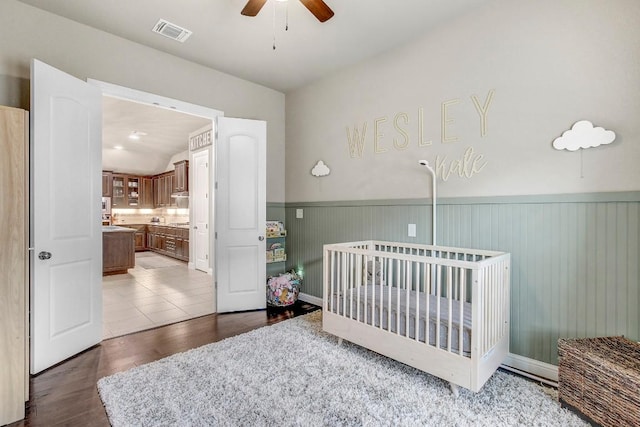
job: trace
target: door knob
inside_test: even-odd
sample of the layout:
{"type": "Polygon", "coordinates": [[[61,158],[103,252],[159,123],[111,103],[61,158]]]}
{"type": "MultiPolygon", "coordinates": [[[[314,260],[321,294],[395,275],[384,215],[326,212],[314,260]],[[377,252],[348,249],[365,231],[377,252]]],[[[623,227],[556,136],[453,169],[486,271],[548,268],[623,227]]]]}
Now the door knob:
{"type": "Polygon", "coordinates": [[[260,236],[258,237],[259,241],[263,241],[264,240],[264,236],[260,236]]]}
{"type": "Polygon", "coordinates": [[[46,260],[50,259],[52,255],[50,252],[42,251],[38,254],[38,258],[42,260],[46,260]]]}

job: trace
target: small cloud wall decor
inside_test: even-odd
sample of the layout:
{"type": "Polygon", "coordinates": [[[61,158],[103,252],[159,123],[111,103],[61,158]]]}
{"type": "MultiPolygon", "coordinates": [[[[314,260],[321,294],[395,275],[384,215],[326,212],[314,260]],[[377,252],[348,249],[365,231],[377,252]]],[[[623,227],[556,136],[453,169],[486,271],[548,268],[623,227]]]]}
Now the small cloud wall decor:
{"type": "Polygon", "coordinates": [[[316,165],[312,168],[311,173],[313,176],[320,177],[326,176],[330,174],[330,170],[329,168],[322,160],[318,161],[316,165]]]}
{"type": "Polygon", "coordinates": [[[615,133],[610,130],[606,130],[601,127],[594,127],[590,121],[586,120],[582,120],[575,123],[570,130],[565,131],[562,135],[553,141],[553,147],[558,150],[576,151],[580,149],[592,148],[611,143],[615,140],[615,133]]]}

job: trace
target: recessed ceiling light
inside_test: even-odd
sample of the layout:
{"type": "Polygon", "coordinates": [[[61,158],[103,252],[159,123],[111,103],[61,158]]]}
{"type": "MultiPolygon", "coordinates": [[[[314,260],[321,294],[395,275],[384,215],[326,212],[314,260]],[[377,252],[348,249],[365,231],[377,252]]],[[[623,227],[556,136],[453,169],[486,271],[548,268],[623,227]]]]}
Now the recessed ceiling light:
{"type": "Polygon", "coordinates": [[[114,149],[118,150],[122,150],[123,148],[123,146],[117,145],[118,146],[114,146],[114,149]]]}
{"type": "Polygon", "coordinates": [[[136,130],[132,131],[128,137],[133,140],[139,140],[141,136],[146,136],[147,134],[147,133],[139,131],[134,131],[136,130]]]}

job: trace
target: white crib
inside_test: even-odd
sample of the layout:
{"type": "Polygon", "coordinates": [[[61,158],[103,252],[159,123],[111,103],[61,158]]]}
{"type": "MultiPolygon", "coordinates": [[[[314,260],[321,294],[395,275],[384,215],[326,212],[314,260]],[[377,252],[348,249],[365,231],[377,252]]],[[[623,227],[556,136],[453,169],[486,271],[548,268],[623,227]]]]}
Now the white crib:
{"type": "Polygon", "coordinates": [[[454,393],[459,385],[477,393],[503,361],[509,350],[509,310],[510,254],[501,252],[377,241],[365,241],[324,245],[323,327],[325,331],[450,382],[454,393]]]}

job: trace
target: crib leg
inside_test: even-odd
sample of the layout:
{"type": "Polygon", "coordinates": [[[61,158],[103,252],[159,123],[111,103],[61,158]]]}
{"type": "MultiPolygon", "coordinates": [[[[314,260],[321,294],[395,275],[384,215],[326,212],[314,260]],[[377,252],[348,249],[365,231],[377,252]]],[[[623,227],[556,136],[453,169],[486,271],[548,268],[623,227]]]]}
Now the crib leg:
{"type": "Polygon", "coordinates": [[[343,340],[344,339],[339,337],[338,340],[338,346],[341,346],[343,341],[343,340]]]}
{"type": "Polygon", "coordinates": [[[453,383],[449,383],[453,395],[456,399],[459,395],[459,389],[457,385],[453,383]]]}

